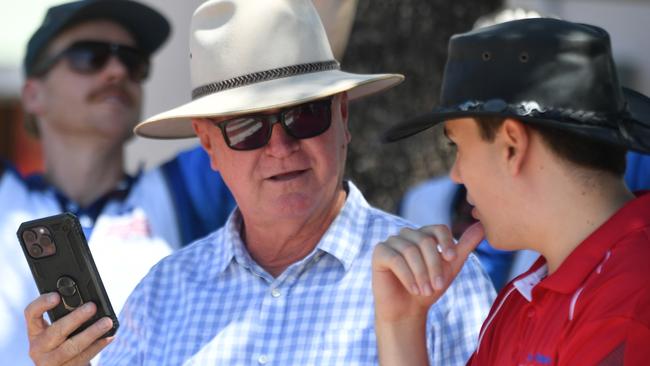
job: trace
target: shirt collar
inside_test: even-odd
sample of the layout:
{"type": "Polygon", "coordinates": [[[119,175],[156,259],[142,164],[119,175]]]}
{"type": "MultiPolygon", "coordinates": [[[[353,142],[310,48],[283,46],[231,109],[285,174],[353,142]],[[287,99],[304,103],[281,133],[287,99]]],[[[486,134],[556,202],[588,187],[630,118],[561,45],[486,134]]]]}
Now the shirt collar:
{"type": "Polygon", "coordinates": [[[528,301],[532,301],[532,292],[534,287],[538,284],[547,276],[548,270],[547,266],[544,260],[540,263],[541,257],[531,268],[525,275],[520,276],[515,280],[513,281],[513,285],[524,298],[528,301]]]}
{"type": "Polygon", "coordinates": [[[364,232],[366,228],[364,224],[367,220],[368,210],[370,206],[356,186],[350,182],[343,182],[346,188],[348,193],[346,201],[341,211],[319,242],[317,248],[331,255],[339,261],[344,267],[347,272],[349,270],[360,251],[363,244],[364,232]]]}
{"type": "Polygon", "coordinates": [[[632,232],[650,226],[650,192],[639,192],[638,197],[627,203],[603,224],[585,239],[563,262],[556,271],[539,284],[543,287],[561,293],[574,293],[586,279],[604,259],[607,252],[625,236],[632,232]]]}
{"type": "MultiPolygon", "coordinates": [[[[360,251],[363,241],[365,226],[359,224],[365,221],[367,214],[366,208],[371,207],[356,186],[350,182],[343,182],[344,186],[348,192],[344,206],[318,243],[316,249],[330,254],[342,264],[346,271],[350,269],[353,262],[360,251]]],[[[230,215],[223,228],[223,238],[225,243],[218,252],[215,264],[215,268],[219,273],[223,272],[234,259],[239,263],[247,267],[252,264],[252,260],[240,236],[242,217],[238,207],[230,215]]]]}

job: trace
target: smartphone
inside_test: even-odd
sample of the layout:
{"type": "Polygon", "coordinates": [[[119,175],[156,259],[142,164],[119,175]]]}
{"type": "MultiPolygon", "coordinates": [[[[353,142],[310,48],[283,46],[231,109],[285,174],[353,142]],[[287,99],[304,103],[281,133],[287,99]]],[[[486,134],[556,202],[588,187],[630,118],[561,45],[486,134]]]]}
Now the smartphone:
{"type": "Polygon", "coordinates": [[[117,330],[119,325],[117,317],[112,307],[96,267],[80,224],[76,216],[70,213],[64,213],[56,215],[22,223],[17,231],[17,235],[40,294],[56,292],[61,296],[61,302],[53,309],[48,312],[50,320],[54,322],[87,302],[93,302],[96,306],[97,310],[94,316],[71,334],[69,338],[82,331],[102,317],[111,317],[114,327],[101,337],[112,336],[117,330]]]}

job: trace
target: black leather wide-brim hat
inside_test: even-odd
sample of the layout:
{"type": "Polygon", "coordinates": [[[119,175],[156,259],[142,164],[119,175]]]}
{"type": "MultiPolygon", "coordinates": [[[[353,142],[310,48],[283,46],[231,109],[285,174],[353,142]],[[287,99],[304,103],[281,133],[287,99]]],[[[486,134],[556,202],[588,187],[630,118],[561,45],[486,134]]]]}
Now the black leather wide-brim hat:
{"type": "Polygon", "coordinates": [[[650,98],[640,93],[620,86],[611,50],[610,37],[604,29],[595,26],[547,18],[536,18],[511,21],[453,36],[449,44],[448,57],[443,77],[440,105],[430,112],[394,126],[384,134],[384,141],[393,142],[418,133],[446,120],[465,117],[495,116],[515,118],[524,122],[557,128],[575,134],[644,153],[650,153],[650,98]]]}
{"type": "Polygon", "coordinates": [[[167,39],[171,30],[170,24],[162,14],[150,7],[139,2],[128,0],[80,0],[65,3],[52,7],[48,10],[42,23],[29,40],[23,64],[25,73],[29,77],[38,58],[53,38],[69,27],[86,21],[98,19],[105,19],[113,21],[121,25],[131,33],[139,47],[148,54],[155,52],[167,39]]]}

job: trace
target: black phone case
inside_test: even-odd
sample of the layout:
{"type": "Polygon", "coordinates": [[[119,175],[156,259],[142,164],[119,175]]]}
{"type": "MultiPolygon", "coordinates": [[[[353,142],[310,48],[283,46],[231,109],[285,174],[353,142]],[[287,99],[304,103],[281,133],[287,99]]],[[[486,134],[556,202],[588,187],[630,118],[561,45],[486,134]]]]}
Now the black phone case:
{"type": "MultiPolygon", "coordinates": [[[[70,213],[56,215],[22,223],[18,230],[17,235],[37,286],[40,293],[58,292],[61,296],[61,302],[53,309],[48,312],[51,322],[56,321],[84,303],[93,302],[97,308],[96,314],[70,335],[70,337],[80,332],[104,316],[111,317],[114,327],[101,337],[106,337],[114,335],[119,326],[117,317],[113,310],[89,249],[83,232],[76,216],[70,213]],[[31,230],[34,235],[39,236],[34,230],[44,227],[49,230],[51,239],[56,248],[56,253],[40,258],[31,255],[23,234],[31,230]]],[[[32,241],[32,246],[40,242],[32,241]]]]}

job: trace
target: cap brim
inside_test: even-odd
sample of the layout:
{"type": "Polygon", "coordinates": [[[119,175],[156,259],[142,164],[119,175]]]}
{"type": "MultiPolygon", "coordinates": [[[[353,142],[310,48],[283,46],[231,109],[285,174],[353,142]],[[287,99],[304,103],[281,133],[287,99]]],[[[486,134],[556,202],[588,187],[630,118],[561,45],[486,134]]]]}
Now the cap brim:
{"type": "Polygon", "coordinates": [[[167,20],[159,13],[148,6],[134,1],[116,0],[105,0],[101,1],[91,1],[82,5],[62,24],[61,29],[63,29],[70,25],[93,19],[106,19],[114,21],[125,27],[135,37],[139,47],[150,54],[156,51],[164,42],[168,37],[170,33],[170,26],[167,20]]]}
{"type": "Polygon", "coordinates": [[[146,119],[135,127],[134,131],[138,136],[160,139],[186,138],[195,136],[191,123],[191,118],[232,116],[253,113],[265,110],[288,107],[348,91],[349,101],[384,90],[399,84],[405,78],[401,75],[395,74],[377,74],[369,75],[348,73],[337,70],[332,70],[272,80],[222,91],[202,97],[181,106],[146,119]]]}

